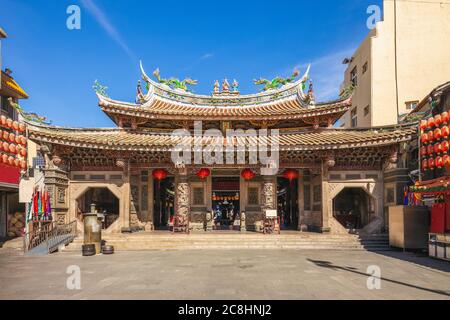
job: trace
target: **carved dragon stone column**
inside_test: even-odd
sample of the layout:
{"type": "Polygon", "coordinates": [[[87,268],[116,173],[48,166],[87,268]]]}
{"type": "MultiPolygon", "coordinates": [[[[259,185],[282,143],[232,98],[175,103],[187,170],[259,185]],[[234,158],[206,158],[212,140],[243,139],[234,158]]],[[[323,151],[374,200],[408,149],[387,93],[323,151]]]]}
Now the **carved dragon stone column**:
{"type": "Polygon", "coordinates": [[[177,178],[176,193],[177,191],[176,198],[176,215],[183,221],[188,220],[190,209],[190,189],[187,172],[186,170],[179,170],[177,178]]]}

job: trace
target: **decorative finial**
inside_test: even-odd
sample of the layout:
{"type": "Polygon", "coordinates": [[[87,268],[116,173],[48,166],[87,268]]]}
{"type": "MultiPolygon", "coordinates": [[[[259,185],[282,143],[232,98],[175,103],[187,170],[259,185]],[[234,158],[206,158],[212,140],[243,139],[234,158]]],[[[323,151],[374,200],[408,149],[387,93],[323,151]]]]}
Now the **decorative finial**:
{"type": "Polygon", "coordinates": [[[235,78],[232,84],[233,90],[233,92],[238,92],[239,83],[238,82],[235,78]]]}
{"type": "Polygon", "coordinates": [[[220,85],[218,80],[216,80],[214,84],[214,88],[213,92],[215,93],[219,93],[220,91],[220,85]]]}
{"type": "Polygon", "coordinates": [[[315,98],[313,85],[313,81],[311,79],[310,82],[308,92],[308,99],[311,105],[315,105],[315,98]]]}
{"type": "Polygon", "coordinates": [[[222,91],[225,92],[229,92],[230,90],[230,86],[228,81],[227,78],[225,78],[222,83],[222,91]]]}

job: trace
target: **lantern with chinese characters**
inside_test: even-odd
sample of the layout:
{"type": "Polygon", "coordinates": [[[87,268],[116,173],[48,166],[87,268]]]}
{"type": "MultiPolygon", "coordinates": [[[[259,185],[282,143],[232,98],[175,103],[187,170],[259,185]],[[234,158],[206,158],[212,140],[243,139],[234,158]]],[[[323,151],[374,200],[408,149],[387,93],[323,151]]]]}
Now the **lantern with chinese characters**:
{"type": "Polygon", "coordinates": [[[437,158],[436,156],[435,164],[437,168],[442,168],[444,165],[443,158],[439,156],[437,158]]]}
{"type": "Polygon", "coordinates": [[[421,120],[420,123],[420,129],[422,130],[426,130],[428,126],[428,124],[426,120],[421,120]]]}
{"type": "Polygon", "coordinates": [[[428,170],[428,160],[426,159],[425,158],[422,162],[422,170],[428,170]]]}
{"type": "Polygon", "coordinates": [[[428,165],[429,169],[434,170],[435,164],[435,159],[433,158],[429,158],[428,161],[428,165]]]}
{"type": "Polygon", "coordinates": [[[428,144],[427,150],[427,154],[429,155],[433,155],[434,153],[434,146],[430,144],[429,146],[428,144]]]}
{"type": "Polygon", "coordinates": [[[251,169],[247,168],[248,169],[244,169],[241,173],[241,177],[245,179],[247,181],[249,181],[253,179],[256,175],[251,169]]]}
{"type": "Polygon", "coordinates": [[[427,155],[427,149],[424,145],[423,147],[421,147],[420,151],[420,155],[423,157],[427,155]]]}
{"type": "Polygon", "coordinates": [[[442,152],[447,153],[450,147],[450,146],[449,142],[445,140],[445,142],[444,140],[441,144],[442,148],[442,152]]]}
{"type": "Polygon", "coordinates": [[[443,158],[443,162],[444,166],[448,166],[446,167],[450,166],[450,156],[448,155],[444,155],[443,158]]]}
{"type": "Polygon", "coordinates": [[[437,127],[441,125],[442,123],[442,118],[440,114],[436,115],[434,118],[435,126],[437,127]]]}
{"type": "Polygon", "coordinates": [[[204,179],[210,176],[210,170],[207,168],[203,168],[199,170],[196,174],[199,178],[204,179]]]}
{"type": "Polygon", "coordinates": [[[428,134],[424,133],[421,135],[421,143],[425,145],[426,144],[428,143],[428,134]]]}
{"type": "Polygon", "coordinates": [[[434,130],[434,134],[433,135],[435,140],[440,140],[442,136],[442,132],[440,128],[438,128],[434,130]]]}
{"type": "Polygon", "coordinates": [[[443,153],[442,152],[442,147],[441,143],[436,143],[434,146],[434,153],[439,154],[443,153]]]}
{"type": "Polygon", "coordinates": [[[292,169],[288,169],[284,171],[283,176],[283,177],[287,179],[291,182],[299,177],[299,174],[297,170],[292,169]]]}
{"type": "Polygon", "coordinates": [[[450,130],[448,126],[443,126],[441,129],[441,134],[443,138],[447,138],[450,134],[450,130]]]}
{"type": "Polygon", "coordinates": [[[427,139],[428,143],[432,143],[434,140],[434,135],[433,131],[429,131],[428,134],[428,135],[427,139]]]}
{"type": "Polygon", "coordinates": [[[430,129],[431,129],[433,128],[435,124],[434,119],[434,117],[430,117],[427,122],[429,130],[430,129]]]}
{"type": "Polygon", "coordinates": [[[442,119],[442,123],[447,124],[449,120],[449,116],[448,111],[447,113],[446,111],[441,114],[442,119]]]}

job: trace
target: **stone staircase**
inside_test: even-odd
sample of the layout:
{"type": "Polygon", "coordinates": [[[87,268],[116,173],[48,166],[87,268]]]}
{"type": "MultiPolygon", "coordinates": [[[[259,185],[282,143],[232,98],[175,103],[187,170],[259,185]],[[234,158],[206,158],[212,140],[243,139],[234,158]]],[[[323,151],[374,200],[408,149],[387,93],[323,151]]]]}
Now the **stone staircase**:
{"type": "MultiPolygon", "coordinates": [[[[269,235],[265,235],[257,233],[222,232],[183,234],[173,234],[167,231],[150,233],[145,232],[130,234],[107,234],[102,237],[109,245],[113,245],[116,251],[164,250],[192,250],[207,249],[216,250],[220,249],[227,250],[250,249],[288,249],[311,250],[371,250],[375,251],[390,250],[387,236],[383,235],[361,237],[357,235],[337,235],[310,233],[303,233],[295,232],[269,235]]],[[[81,248],[83,241],[82,237],[77,237],[70,245],[66,247],[64,251],[69,252],[81,252],[81,248]]]]}

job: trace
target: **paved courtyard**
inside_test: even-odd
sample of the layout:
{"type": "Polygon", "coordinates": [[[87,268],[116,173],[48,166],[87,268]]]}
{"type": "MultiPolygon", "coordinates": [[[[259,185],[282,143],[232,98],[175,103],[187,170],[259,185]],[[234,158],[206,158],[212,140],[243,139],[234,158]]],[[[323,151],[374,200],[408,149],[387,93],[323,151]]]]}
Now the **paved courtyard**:
{"type": "Polygon", "coordinates": [[[76,253],[61,253],[40,257],[25,257],[11,250],[0,249],[0,299],[224,299],[450,299],[450,263],[434,260],[422,255],[397,252],[335,251],[262,250],[214,251],[155,251],[121,252],[108,256],[83,257],[76,253]],[[79,265],[81,273],[81,290],[69,290],[66,286],[68,266],[79,265]],[[381,271],[381,289],[368,290],[367,285],[367,270],[368,266],[379,266],[381,271]]]}

